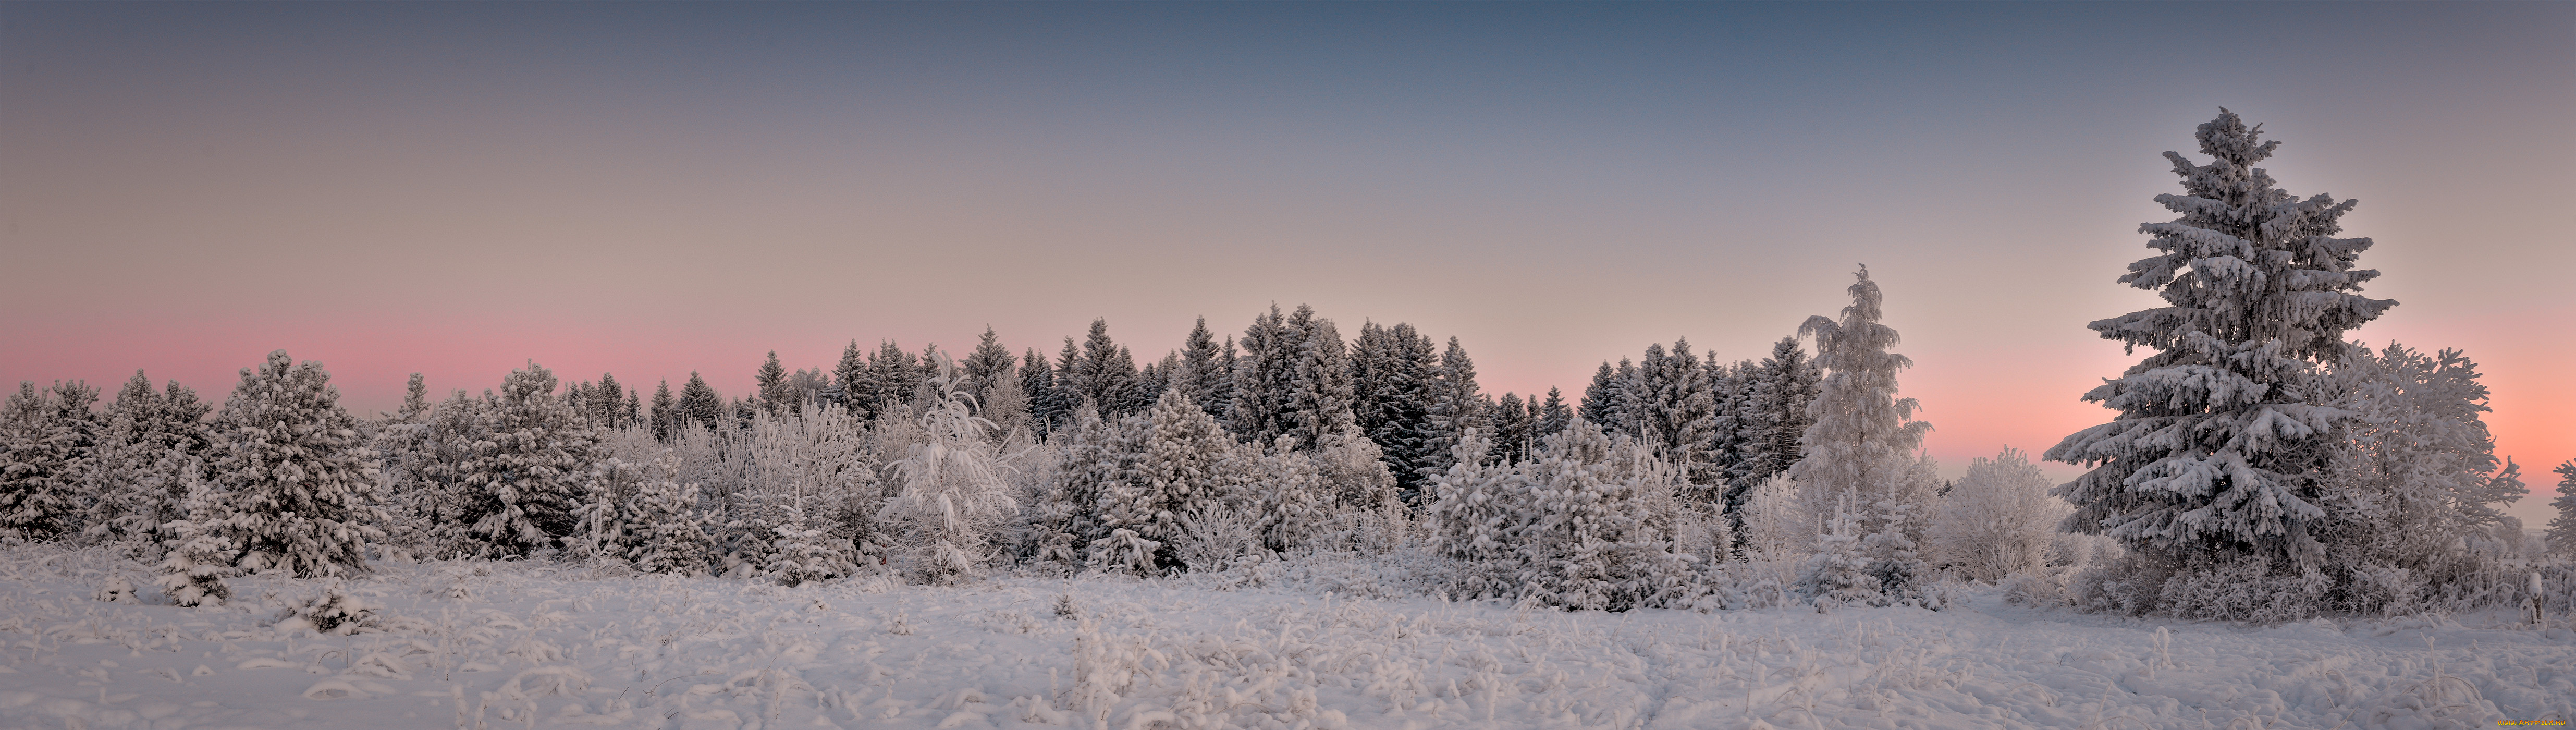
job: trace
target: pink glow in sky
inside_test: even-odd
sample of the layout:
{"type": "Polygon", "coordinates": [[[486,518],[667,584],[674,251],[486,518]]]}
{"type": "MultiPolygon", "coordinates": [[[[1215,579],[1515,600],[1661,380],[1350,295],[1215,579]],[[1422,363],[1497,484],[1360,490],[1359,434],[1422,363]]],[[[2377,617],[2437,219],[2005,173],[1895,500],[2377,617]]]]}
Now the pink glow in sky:
{"type": "MultiPolygon", "coordinates": [[[[1594,366],[1682,336],[1725,359],[1756,357],[1808,315],[1836,312],[1855,263],[1869,263],[1915,367],[1902,382],[1937,428],[1927,445],[1954,471],[2007,445],[2037,451],[2110,415],[2076,396],[2136,361],[2082,326],[2155,302],[2112,281],[2146,251],[2138,223],[2171,219],[2150,198],[2177,188],[2159,152],[2191,151],[2191,128],[2230,106],[2286,144],[2269,167],[2290,191],[2361,199],[2346,232],[2378,239],[2363,263],[2387,272],[2368,292],[2403,304],[2354,337],[2468,351],[2488,376],[2499,443],[2548,492],[2547,467],[2576,455],[2570,195],[2576,193],[2576,4],[2248,5],[2216,13],[2270,35],[2249,47],[2208,26],[2213,6],[2144,5],[183,5],[13,3],[0,12],[0,381],[80,378],[111,389],[139,367],[220,400],[238,371],[274,348],[328,364],[353,410],[392,409],[408,372],[424,372],[433,391],[486,388],[530,358],[573,380],[611,372],[632,386],[702,371],[727,394],[742,394],[769,349],[793,368],[830,366],[850,339],[968,347],[988,323],[1010,346],[1050,352],[1098,316],[1144,360],[1177,346],[1195,316],[1235,333],[1271,304],[1310,303],[1350,334],[1367,318],[1463,339],[1490,391],[1579,393],[1594,366]]],[[[2547,511],[2536,497],[2514,511],[2535,524],[2547,511]]]]}

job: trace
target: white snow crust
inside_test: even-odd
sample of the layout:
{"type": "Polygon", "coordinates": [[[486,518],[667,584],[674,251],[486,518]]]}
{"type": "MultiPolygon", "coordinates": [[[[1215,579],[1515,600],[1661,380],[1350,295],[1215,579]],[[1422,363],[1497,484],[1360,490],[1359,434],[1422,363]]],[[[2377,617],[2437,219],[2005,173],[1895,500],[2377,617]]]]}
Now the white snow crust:
{"type": "Polygon", "coordinates": [[[549,562],[388,563],[339,587],[370,624],[350,635],[320,634],[287,610],[310,604],[330,583],[269,577],[234,578],[231,606],[183,609],[148,588],[112,601],[99,589],[147,568],[92,552],[22,547],[0,551],[0,728],[823,728],[1230,727],[1259,728],[2215,728],[2460,727],[2576,717],[2576,639],[2561,616],[2539,629],[2505,614],[2262,627],[2109,617],[2005,605],[1996,591],[1973,591],[1952,611],[1882,608],[1584,612],[1427,598],[1343,596],[1329,586],[1368,591],[1366,564],[1321,562],[1283,573],[1306,580],[1248,587],[1237,574],[1164,580],[997,577],[949,587],[902,586],[879,578],[844,579],[788,588],[751,580],[622,575],[549,562]]]}

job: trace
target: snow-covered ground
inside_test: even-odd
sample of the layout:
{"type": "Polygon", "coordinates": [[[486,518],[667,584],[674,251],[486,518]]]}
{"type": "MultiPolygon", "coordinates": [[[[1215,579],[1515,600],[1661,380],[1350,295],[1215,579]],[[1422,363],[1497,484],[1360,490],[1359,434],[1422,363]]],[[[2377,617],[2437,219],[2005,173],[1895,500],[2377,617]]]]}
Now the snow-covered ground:
{"type": "Polygon", "coordinates": [[[2499,720],[2560,720],[2576,716],[2576,634],[2512,625],[2510,616],[2334,624],[2325,620],[2268,628],[2126,620],[2006,606],[1990,591],[1944,613],[1894,608],[1597,614],[1425,599],[1346,598],[1311,588],[1228,588],[1204,577],[1169,581],[996,578],[947,589],[858,580],[789,589],[745,580],[630,577],[546,563],[383,564],[348,590],[379,607],[379,630],[324,636],[276,614],[322,590],[321,582],[236,577],[234,606],[212,609],[95,600],[94,592],[120,570],[147,584],[141,566],[83,553],[20,551],[0,556],[0,726],[93,728],[802,727],[1114,727],[2181,728],[2494,727],[2499,720]]]}

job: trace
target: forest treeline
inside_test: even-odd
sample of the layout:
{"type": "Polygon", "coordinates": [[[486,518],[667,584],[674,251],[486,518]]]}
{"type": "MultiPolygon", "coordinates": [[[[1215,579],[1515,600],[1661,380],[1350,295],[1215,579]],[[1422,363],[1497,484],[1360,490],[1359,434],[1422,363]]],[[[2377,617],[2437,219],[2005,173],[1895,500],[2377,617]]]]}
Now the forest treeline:
{"type": "Polygon", "coordinates": [[[1599,367],[1580,396],[1484,392],[1463,342],[1367,321],[1351,339],[1312,308],[1270,309],[1222,337],[1202,319],[1167,355],[1143,363],[1098,320],[1054,354],[1009,349],[991,329],[966,353],[851,342],[835,366],[790,371],[771,352],[749,393],[727,398],[698,375],[644,393],[609,376],[567,384],[533,361],[490,388],[434,398],[416,374],[399,411],[362,419],[343,410],[323,366],[276,353],[243,375],[219,410],[185,387],[136,375],[107,404],[84,382],[24,383],[0,416],[0,537],[114,545],[161,566],[166,597],[191,606],[226,599],[225,578],[251,570],[347,578],[379,559],[554,559],[636,572],[762,577],[791,585],[871,573],[946,583],[1004,570],[1070,574],[1210,572],[1256,582],[1291,571],[1342,570],[1365,589],[1530,601],[1576,609],[1717,608],[1793,603],[1946,606],[1956,580],[2004,582],[2015,599],[2142,614],[2277,621],[2322,613],[2397,613],[2531,598],[2529,576],[2564,582],[2576,536],[2576,460],[2565,464],[2549,540],[2535,543],[2500,508],[2525,494],[2518,465],[2497,458],[2482,420],[2488,393],[2461,352],[2364,347],[2346,336],[2396,303],[2360,296],[2368,238],[2336,238],[2353,201],[2291,197],[2255,166],[2278,145],[2226,112],[2197,133],[2206,165],[2169,153],[2185,191],[2157,198],[2181,218],[2142,226],[2157,254],[2131,265],[2120,283],[2161,293],[2167,305],[2092,323],[2101,335],[2150,354],[2085,397],[2120,414],[2044,452],[2090,471],[2060,486],[2011,448],[1947,482],[1920,446],[1928,429],[1896,387],[1904,367],[1880,288],[1862,267],[1839,314],[1813,317],[1756,358],[1728,359],[1678,340],[1599,367]]]}

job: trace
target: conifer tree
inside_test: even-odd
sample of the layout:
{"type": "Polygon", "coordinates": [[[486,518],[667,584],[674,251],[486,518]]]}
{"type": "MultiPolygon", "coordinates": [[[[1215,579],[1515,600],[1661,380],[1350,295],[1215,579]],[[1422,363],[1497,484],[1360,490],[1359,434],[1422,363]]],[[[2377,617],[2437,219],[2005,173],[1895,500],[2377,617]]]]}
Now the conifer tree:
{"type": "Polygon", "coordinates": [[[905,351],[891,339],[881,341],[878,349],[870,358],[868,367],[870,376],[866,382],[874,386],[874,392],[865,397],[873,413],[882,412],[877,410],[912,401],[925,382],[918,359],[912,354],[905,351]]]}
{"type": "Polygon", "coordinates": [[[1535,436],[1540,439],[1560,433],[1569,428],[1574,421],[1574,414],[1558,388],[1552,386],[1544,403],[1537,407],[1537,428],[1535,436]]]}
{"type": "Polygon", "coordinates": [[[89,499],[86,535],[117,542],[151,541],[162,525],[179,518],[189,481],[201,464],[209,444],[209,433],[203,420],[209,409],[192,391],[172,380],[165,391],[157,391],[140,369],[106,411],[93,447],[95,453],[84,478],[89,499]]]}
{"type": "MultiPolygon", "coordinates": [[[[1166,392],[1149,415],[1147,436],[1124,481],[1125,489],[1103,498],[1102,514],[1113,518],[1111,529],[1125,529],[1159,545],[1148,563],[1158,572],[1183,567],[1175,543],[1185,535],[1184,516],[1244,505],[1245,501],[1236,491],[1242,482],[1231,439],[1212,418],[1179,392],[1166,392]]],[[[1138,564],[1135,559],[1117,557],[1093,560],[1102,564],[1138,564]]],[[[1095,549],[1120,549],[1131,543],[1112,541],[1095,549]]]]}
{"type": "Polygon", "coordinates": [[[1037,431],[1048,432],[1063,425],[1068,415],[1054,387],[1055,375],[1047,360],[1033,348],[1028,348],[1022,357],[1019,373],[1023,394],[1027,401],[1030,418],[1037,431]]]}
{"type": "Polygon", "coordinates": [[[848,342],[831,375],[832,383],[827,392],[828,398],[849,410],[863,422],[873,419],[877,412],[872,397],[877,390],[873,377],[868,369],[865,354],[854,339],[848,342]]]}
{"type": "Polygon", "coordinates": [[[666,378],[661,381],[653,398],[651,422],[653,432],[658,439],[665,440],[672,438],[676,424],[682,419],[676,401],[666,378]]]}
{"type": "Polygon", "coordinates": [[[1274,302],[1267,314],[1257,316],[1239,341],[1244,353],[1236,361],[1234,383],[1235,397],[1224,420],[1237,435],[1252,443],[1267,444],[1291,430],[1290,402],[1298,345],[1278,307],[1274,302]]]}
{"type": "Polygon", "coordinates": [[[1289,316],[1284,328],[1294,340],[1295,358],[1290,373],[1286,412],[1289,428],[1281,434],[1296,439],[1296,448],[1301,451],[1319,449],[1326,437],[1356,426],[1352,406],[1354,392],[1347,346],[1331,319],[1319,318],[1311,307],[1302,304],[1289,316]]]}
{"type": "Polygon", "coordinates": [[[787,372],[782,366],[775,350],[770,350],[763,364],[756,373],[758,407],[763,411],[772,415],[779,415],[783,406],[791,411],[797,406],[791,402],[787,372]]]}
{"type": "Polygon", "coordinates": [[[478,553],[489,556],[525,555],[559,546],[559,540],[576,532],[578,508],[588,494],[602,455],[597,451],[597,433],[554,391],[558,383],[550,371],[532,362],[506,376],[498,395],[487,401],[483,432],[478,435],[475,452],[458,469],[462,476],[456,521],[467,525],[478,553]]]}
{"type": "Polygon", "coordinates": [[[1432,342],[1407,322],[1388,327],[1365,322],[1354,348],[1354,415],[1357,426],[1378,446],[1402,493],[1417,494],[1432,463],[1425,441],[1431,428],[1429,410],[1435,399],[1432,389],[1438,363],[1432,342]]]}
{"type": "Polygon", "coordinates": [[[39,392],[32,382],[22,382],[19,392],[8,399],[5,412],[0,414],[0,539],[33,541],[80,533],[82,506],[75,496],[94,458],[98,427],[88,404],[96,400],[96,391],[79,381],[58,382],[51,388],[39,392]]]}
{"type": "Polygon", "coordinates": [[[1456,337],[1450,337],[1428,389],[1431,397],[1424,424],[1423,448],[1432,458],[1422,466],[1425,475],[1446,470],[1456,445],[1468,428],[1493,433],[1489,403],[1476,382],[1473,362],[1456,337]]]}
{"type": "Polygon", "coordinates": [[[1003,381],[1014,379],[1015,356],[999,343],[997,333],[988,325],[974,350],[969,353],[962,365],[964,376],[963,389],[975,398],[979,404],[987,404],[995,387],[1003,381]]]}
{"type": "Polygon", "coordinates": [[[721,397],[697,372],[693,371],[679,394],[674,422],[680,424],[693,424],[699,428],[717,428],[730,424],[730,410],[721,397]]]}
{"type": "Polygon", "coordinates": [[[1105,319],[1095,319],[1081,346],[1079,356],[1069,374],[1072,393],[1077,402],[1087,400],[1100,406],[1104,418],[1117,418],[1137,411],[1129,400],[1138,375],[1131,353],[1125,347],[1117,345],[1108,334],[1105,319]]]}
{"type": "Polygon", "coordinates": [[[633,425],[631,417],[627,415],[627,402],[634,397],[609,373],[604,372],[595,387],[591,389],[591,398],[582,404],[585,415],[597,429],[614,430],[633,425]]]}
{"type": "Polygon", "coordinates": [[[1217,340],[1207,326],[1205,316],[1200,316],[1185,339],[1176,368],[1171,376],[1171,387],[1180,390],[1210,415],[1221,420],[1232,400],[1229,382],[1232,362],[1219,347],[1217,340]]]}
{"type": "Polygon", "coordinates": [[[385,535],[376,525],[385,520],[380,508],[369,502],[378,462],[359,436],[356,423],[337,403],[338,396],[320,362],[295,364],[283,350],[271,353],[263,365],[242,370],[242,379],[213,426],[216,441],[208,470],[210,483],[191,504],[183,525],[175,526],[178,542],[162,570],[180,585],[194,586],[211,595],[200,576],[232,569],[255,571],[278,569],[301,578],[360,575],[369,571],[364,558],[369,543],[385,535]]]}
{"type": "Polygon", "coordinates": [[[2321,557],[2316,532],[2326,513],[2319,507],[2336,431],[2349,415],[2326,404],[2319,365],[2344,356],[2344,336],[2395,304],[2354,294],[2378,273],[2354,267],[2370,238],[2334,238],[2355,203],[2324,196],[2295,199],[2255,165],[2270,156],[2280,143],[2258,141],[2261,132],[2222,108],[2220,117],[2199,127],[2196,137],[2211,163],[2197,166],[2178,153],[2166,152],[2185,191],[2155,198],[2180,218],[2140,226],[2160,253],[2131,264],[2119,283],[2160,293],[2166,305],[2089,324],[2105,338],[2155,351],[2120,377],[2083,396],[2120,412],[2114,421],[2070,435],[2045,456],[2092,469],[2057,492],[2077,506],[2068,528],[2108,536],[2154,558],[2206,566],[2248,560],[2270,563],[2258,571],[2295,574],[2314,566],[2321,557]]]}
{"type": "Polygon", "coordinates": [[[1495,455],[1502,463],[1510,464],[1527,459],[1535,444],[1536,416],[1529,404],[1525,404],[1519,395],[1507,392],[1501,399],[1494,416],[1496,436],[1495,455]]]}
{"type": "Polygon", "coordinates": [[[1613,368],[1609,362],[1604,361],[1598,367],[1585,391],[1578,413],[1581,420],[1615,430],[1616,425],[1625,421],[1625,416],[1621,411],[1625,381],[1613,368]]]}

